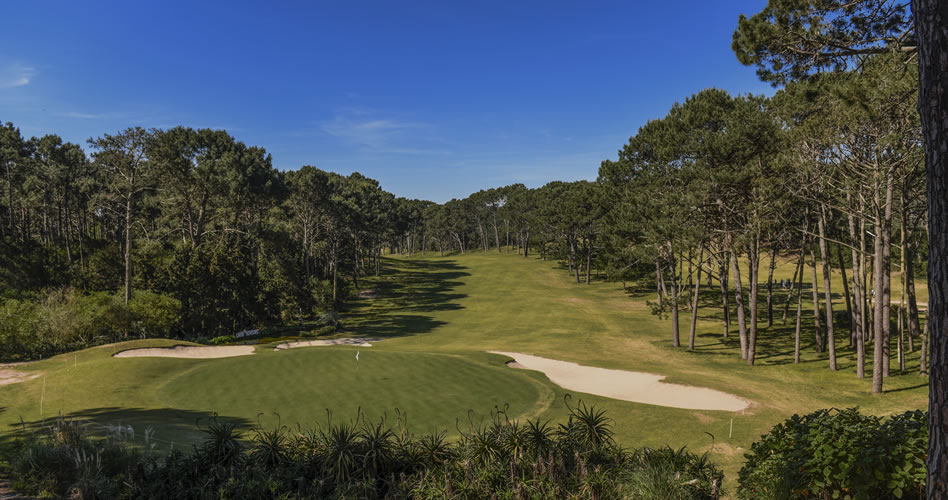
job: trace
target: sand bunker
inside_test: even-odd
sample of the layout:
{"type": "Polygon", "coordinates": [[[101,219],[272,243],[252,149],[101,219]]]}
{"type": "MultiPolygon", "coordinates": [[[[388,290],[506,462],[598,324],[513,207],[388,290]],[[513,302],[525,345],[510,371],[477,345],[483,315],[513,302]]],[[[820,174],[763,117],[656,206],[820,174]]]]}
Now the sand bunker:
{"type": "Polygon", "coordinates": [[[9,385],[27,381],[39,377],[41,373],[22,372],[11,368],[4,368],[0,365],[0,386],[9,385]]]}
{"type": "Polygon", "coordinates": [[[338,338],[336,339],[300,341],[283,343],[276,346],[275,350],[280,350],[303,347],[323,346],[334,345],[349,345],[365,347],[370,347],[373,345],[369,342],[378,342],[384,340],[379,338],[338,338]]]}
{"type": "Polygon", "coordinates": [[[735,411],[743,410],[749,406],[749,402],[733,395],[712,389],[661,382],[664,376],[647,373],[592,367],[525,354],[512,352],[488,351],[493,353],[507,356],[516,359],[516,367],[542,372],[554,383],[566,389],[622,400],[655,405],[685,409],[735,411]]]}
{"type": "Polygon", "coordinates": [[[143,348],[127,350],[114,354],[114,357],[124,358],[143,357],[162,357],[183,358],[200,359],[223,358],[247,355],[253,355],[255,347],[247,345],[239,346],[176,346],[172,348],[143,348]]]}

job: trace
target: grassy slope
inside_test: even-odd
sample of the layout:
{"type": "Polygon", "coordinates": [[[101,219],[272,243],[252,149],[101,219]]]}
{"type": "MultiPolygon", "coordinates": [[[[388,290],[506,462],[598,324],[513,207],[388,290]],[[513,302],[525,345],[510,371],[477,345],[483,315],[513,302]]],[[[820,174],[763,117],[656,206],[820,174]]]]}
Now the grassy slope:
{"type": "MultiPolygon", "coordinates": [[[[275,425],[277,411],[283,424],[324,422],[324,407],[333,408],[336,418],[353,416],[358,407],[373,415],[398,408],[408,411],[410,429],[420,432],[434,425],[451,430],[469,407],[483,414],[495,405],[511,403],[510,412],[556,419],[564,415],[563,391],[537,373],[504,368],[502,357],[482,353],[490,349],[525,352],[597,366],[655,372],[667,375],[668,381],[712,387],[750,399],[756,404],[743,413],[683,410],[624,402],[576,393],[574,397],[607,409],[615,422],[618,440],[629,446],[687,445],[696,450],[708,450],[712,433],[716,440],[714,454],[732,481],[750,443],[786,416],[824,407],[859,406],[871,413],[890,413],[927,405],[927,379],[917,375],[918,357],[912,354],[906,374],[895,374],[886,381],[888,393],[874,397],[869,394],[869,381],[854,378],[854,353],[839,340],[840,372],[829,372],[825,355],[813,353],[810,328],[803,363],[792,365],[792,324],[775,326],[761,331],[758,366],[750,367],[740,360],[735,331],[729,340],[722,339],[717,297],[710,292],[703,298],[709,306],[701,311],[696,353],[671,348],[669,321],[650,314],[646,303],[654,294],[624,290],[616,283],[577,284],[553,263],[496,253],[478,253],[462,256],[389,259],[383,277],[366,280],[378,297],[362,300],[343,316],[348,332],[368,336],[394,336],[372,348],[362,348],[359,378],[352,373],[355,347],[323,347],[276,353],[261,348],[256,356],[221,360],[111,359],[115,347],[96,348],[21,367],[45,372],[44,413],[90,416],[101,422],[156,426],[159,439],[185,441],[195,438],[195,421],[216,412],[246,424],[275,425]]],[[[38,422],[43,379],[0,388],[0,425],[9,430],[22,417],[28,423],[38,422]]],[[[791,277],[792,263],[779,266],[776,278],[791,277]]],[[[682,341],[687,342],[687,310],[682,315],[682,341]]],[[[141,341],[148,345],[169,345],[169,341],[141,341]]]]}
{"type": "MultiPolygon", "coordinates": [[[[671,348],[670,321],[651,315],[645,301],[654,299],[652,291],[631,292],[614,283],[577,284],[553,263],[506,254],[478,253],[440,259],[418,258],[396,262],[404,276],[380,280],[377,285],[382,297],[356,315],[349,325],[364,334],[410,331],[416,334],[385,345],[384,349],[437,352],[458,352],[492,350],[519,351],[596,366],[646,371],[668,375],[666,381],[705,386],[727,391],[756,402],[753,408],[741,413],[682,410],[609,400],[588,395],[573,395],[608,409],[623,443],[636,446],[685,445],[702,451],[710,448],[709,432],[716,437],[715,458],[726,466],[732,480],[743,459],[742,454],[756,438],[787,416],[826,407],[860,406],[869,413],[890,413],[927,406],[927,378],[917,376],[918,356],[910,355],[906,374],[896,373],[886,381],[887,394],[871,397],[869,380],[855,378],[855,352],[846,347],[848,332],[837,333],[839,372],[829,372],[826,354],[817,355],[812,348],[812,327],[805,332],[803,361],[798,365],[792,365],[793,319],[783,326],[780,307],[774,327],[760,330],[758,365],[750,368],[740,358],[735,325],[728,340],[721,339],[719,296],[710,292],[702,298],[708,307],[701,311],[696,352],[671,348]],[[404,309],[420,302],[438,307],[421,307],[409,315],[404,309]],[[432,272],[439,278],[435,282],[425,280],[432,272]]],[[[562,390],[552,386],[558,396],[543,416],[555,419],[563,414],[562,390]]],[[[774,279],[792,277],[793,263],[779,265],[774,279]]],[[[688,311],[682,311],[682,343],[687,344],[688,311]]],[[[811,321],[812,305],[804,301],[805,321],[811,321]]],[[[838,293],[836,309],[846,309],[838,293]]],[[[842,286],[837,276],[833,287],[842,286]]],[[[926,300],[922,286],[920,300],[926,300]]]]}

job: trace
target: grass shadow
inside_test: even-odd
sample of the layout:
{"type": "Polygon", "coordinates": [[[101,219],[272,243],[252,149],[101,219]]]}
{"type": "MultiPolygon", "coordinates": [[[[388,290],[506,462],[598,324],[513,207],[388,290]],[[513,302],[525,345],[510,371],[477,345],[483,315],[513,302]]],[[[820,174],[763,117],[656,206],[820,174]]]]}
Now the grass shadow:
{"type": "Polygon", "coordinates": [[[137,444],[145,444],[145,431],[151,428],[149,441],[155,444],[157,449],[167,451],[176,446],[188,446],[200,442],[204,437],[203,429],[213,420],[230,422],[236,424],[238,428],[245,431],[256,426],[256,422],[241,417],[223,416],[210,412],[170,408],[152,409],[112,407],[103,407],[83,410],[32,421],[23,421],[10,425],[7,432],[0,434],[0,450],[9,450],[16,440],[21,439],[31,434],[41,434],[51,427],[58,418],[85,422],[87,431],[91,436],[104,437],[114,434],[120,426],[124,428],[124,436],[137,444]]]}
{"type": "Polygon", "coordinates": [[[471,274],[454,259],[436,260],[419,260],[383,258],[384,272],[379,276],[364,278],[365,289],[372,291],[368,296],[355,301],[348,307],[344,320],[347,329],[369,336],[392,337],[427,333],[446,323],[433,318],[432,313],[458,310],[464,307],[458,302],[468,295],[455,291],[464,285],[463,279],[471,274]]]}

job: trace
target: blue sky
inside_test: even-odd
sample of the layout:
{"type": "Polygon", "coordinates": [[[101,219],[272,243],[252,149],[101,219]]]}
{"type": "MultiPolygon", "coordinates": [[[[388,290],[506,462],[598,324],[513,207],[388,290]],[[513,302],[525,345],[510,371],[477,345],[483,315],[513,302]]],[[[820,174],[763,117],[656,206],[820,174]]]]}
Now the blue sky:
{"type": "Polygon", "coordinates": [[[753,69],[740,66],[729,47],[739,13],[757,13],[766,1],[564,2],[473,1],[179,2],[54,2],[38,1],[4,2],[4,27],[0,31],[0,121],[12,121],[27,136],[55,133],[74,143],[134,125],[163,128],[177,126],[224,128],[244,143],[266,147],[276,167],[286,171],[307,164],[346,174],[358,170],[397,195],[441,202],[485,188],[521,182],[533,187],[555,180],[595,179],[600,161],[611,157],[649,119],[665,115],[672,103],[710,86],[736,93],[772,93],[768,85],[758,81],[753,69]]]}

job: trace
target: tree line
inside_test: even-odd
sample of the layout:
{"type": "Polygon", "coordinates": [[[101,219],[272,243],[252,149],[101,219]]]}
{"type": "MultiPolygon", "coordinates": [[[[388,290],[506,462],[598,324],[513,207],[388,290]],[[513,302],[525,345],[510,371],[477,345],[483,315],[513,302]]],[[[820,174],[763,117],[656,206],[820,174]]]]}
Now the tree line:
{"type": "MultiPolygon", "coordinates": [[[[379,257],[396,232],[411,234],[428,202],[398,198],[380,188],[379,183],[357,173],[345,176],[308,166],[287,173],[276,170],[266,149],[244,144],[224,131],[178,127],[167,130],[132,128],[90,139],[84,148],[53,135],[25,139],[11,122],[0,127],[0,160],[3,198],[0,207],[0,284],[6,341],[35,327],[16,319],[30,316],[24,305],[71,302],[77,310],[95,308],[121,317],[111,323],[126,323],[137,308],[141,335],[200,337],[228,334],[257,325],[293,321],[340,308],[359,286],[360,276],[380,273],[379,257]],[[116,294],[91,304],[84,298],[96,293],[116,294]],[[160,321],[144,316],[154,310],[164,311],[160,321]]],[[[112,328],[110,334],[130,335],[128,324],[112,328]]],[[[87,341],[97,335],[85,327],[76,327],[87,341]]]]}

